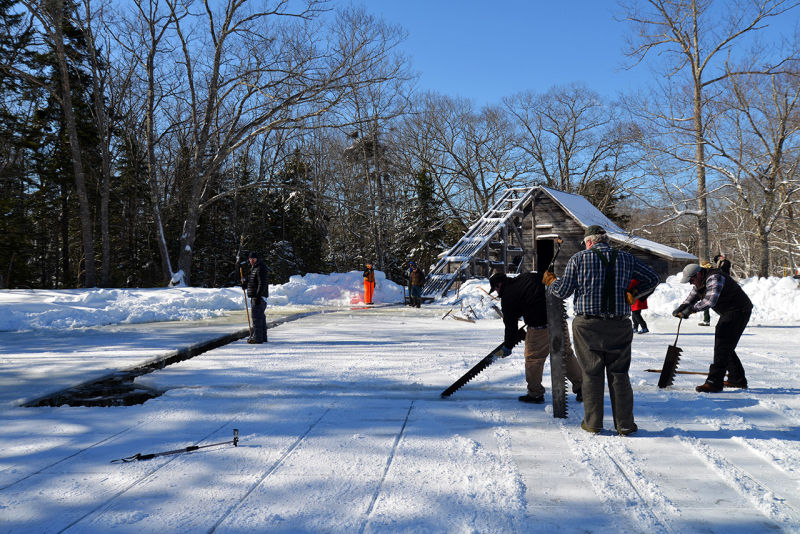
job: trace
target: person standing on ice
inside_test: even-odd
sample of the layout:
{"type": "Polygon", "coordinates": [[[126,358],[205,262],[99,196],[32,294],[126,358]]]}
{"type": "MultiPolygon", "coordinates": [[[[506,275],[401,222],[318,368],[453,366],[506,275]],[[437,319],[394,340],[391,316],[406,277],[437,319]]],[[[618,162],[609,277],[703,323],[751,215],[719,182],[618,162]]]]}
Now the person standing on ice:
{"type": "MultiPolygon", "coordinates": [[[[527,393],[517,399],[523,403],[543,404],[545,389],[542,385],[543,368],[550,351],[546,304],[546,289],[542,282],[542,275],[534,272],[521,274],[511,279],[502,273],[495,273],[490,278],[490,294],[496,291],[501,300],[501,308],[505,329],[503,346],[504,356],[509,356],[518,336],[518,321],[522,317],[527,327],[524,352],[527,393]]],[[[577,402],[581,402],[582,373],[571,347],[568,336],[565,336],[565,347],[566,373],[571,383],[577,402]]]]}
{"type": "Polygon", "coordinates": [[[411,260],[409,270],[409,284],[410,306],[420,308],[421,304],[422,291],[425,280],[425,275],[419,268],[414,261],[411,260]]]}
{"type": "Polygon", "coordinates": [[[253,344],[259,344],[267,341],[267,328],[265,315],[266,305],[265,297],[268,297],[268,276],[266,266],[259,258],[257,252],[250,252],[249,257],[249,261],[251,268],[248,278],[247,285],[247,295],[250,299],[253,324],[253,331],[251,336],[246,342],[253,344]]]}
{"type": "Polygon", "coordinates": [[[629,286],[627,295],[630,295],[629,301],[631,308],[631,314],[634,333],[640,333],[642,334],[650,332],[646,322],[642,316],[642,310],[648,309],[647,296],[636,298],[632,296],[638,293],[637,287],[639,284],[638,280],[633,279],[629,286]]]}
{"type": "Polygon", "coordinates": [[[364,283],[364,298],[365,304],[373,304],[373,296],[375,285],[375,281],[374,270],[371,264],[367,264],[363,273],[364,283]]]}
{"type": "Polygon", "coordinates": [[[601,226],[591,225],[586,229],[584,237],[585,250],[577,252],[569,260],[562,277],[557,279],[553,273],[546,271],[543,276],[543,282],[557,298],[564,299],[574,294],[575,317],[572,324],[575,349],[583,374],[583,398],[585,415],[580,427],[590,433],[600,433],[603,427],[605,375],[607,375],[614,425],[619,435],[628,435],[638,430],[633,414],[633,394],[629,374],[633,333],[626,291],[634,277],[639,281],[638,294],[647,294],[660,283],[659,275],[650,267],[631,254],[611,247],[606,232],[601,226]]]}
{"type": "Polygon", "coordinates": [[[713,258],[713,264],[718,269],[725,275],[730,276],[731,266],[731,262],[727,258],[725,253],[721,252],[713,258]]]}
{"type": "Polygon", "coordinates": [[[691,283],[693,287],[690,293],[680,306],[672,312],[675,317],[685,318],[694,313],[711,308],[720,316],[715,328],[715,333],[713,362],[710,366],[706,381],[695,388],[697,392],[710,393],[720,392],[725,387],[747,389],[748,385],[743,367],[735,349],[751,315],[753,305],[749,298],[733,278],[719,269],[706,269],[697,264],[689,264],[683,269],[680,283],[691,283]],[[727,370],[729,380],[724,380],[727,370]]]}

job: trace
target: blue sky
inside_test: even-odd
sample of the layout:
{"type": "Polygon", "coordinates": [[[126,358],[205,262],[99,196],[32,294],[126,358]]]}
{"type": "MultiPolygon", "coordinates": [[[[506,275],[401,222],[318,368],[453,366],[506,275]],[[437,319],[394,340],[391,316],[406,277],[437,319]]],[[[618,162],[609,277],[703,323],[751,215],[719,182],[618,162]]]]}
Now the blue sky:
{"type": "Polygon", "coordinates": [[[369,11],[381,16],[388,22],[402,26],[409,32],[403,48],[412,61],[413,69],[421,74],[419,89],[472,98],[477,104],[498,103],[501,98],[523,90],[545,91],[554,85],[580,81],[605,96],[611,96],[650,77],[646,67],[640,66],[632,71],[621,70],[625,60],[623,49],[627,26],[614,20],[619,8],[614,0],[498,0],[494,2],[474,0],[372,0],[364,4],[369,11]]]}
{"type": "MultiPolygon", "coordinates": [[[[654,76],[648,65],[642,64],[631,70],[622,69],[632,61],[624,55],[625,39],[630,29],[628,23],[615,21],[621,17],[621,10],[616,0],[364,0],[365,8],[390,23],[402,26],[408,31],[408,38],[402,47],[412,62],[413,69],[420,73],[419,89],[469,97],[479,105],[499,103],[502,97],[526,90],[543,92],[555,85],[580,82],[604,96],[612,98],[620,92],[649,86],[654,76]]],[[[768,35],[787,34],[797,28],[799,8],[792,13],[773,21],[768,35]]]]}

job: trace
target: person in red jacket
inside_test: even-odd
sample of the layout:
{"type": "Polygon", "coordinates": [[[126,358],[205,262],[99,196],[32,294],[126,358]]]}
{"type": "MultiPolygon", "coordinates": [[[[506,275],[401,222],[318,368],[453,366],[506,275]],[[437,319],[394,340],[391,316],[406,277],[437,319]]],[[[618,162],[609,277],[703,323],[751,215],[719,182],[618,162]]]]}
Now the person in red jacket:
{"type": "Polygon", "coordinates": [[[631,315],[634,333],[639,333],[643,334],[649,332],[647,324],[643,318],[641,311],[648,308],[647,300],[647,296],[637,298],[634,296],[636,292],[636,286],[639,285],[639,281],[633,278],[628,288],[631,304],[631,315]]]}

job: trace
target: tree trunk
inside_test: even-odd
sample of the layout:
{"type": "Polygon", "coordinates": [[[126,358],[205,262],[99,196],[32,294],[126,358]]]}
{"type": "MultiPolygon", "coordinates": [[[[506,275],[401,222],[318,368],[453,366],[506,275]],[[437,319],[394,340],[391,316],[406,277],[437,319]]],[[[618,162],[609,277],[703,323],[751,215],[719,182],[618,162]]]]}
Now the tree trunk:
{"type": "Polygon", "coordinates": [[[697,176],[698,230],[698,257],[701,264],[709,260],[708,214],[707,199],[705,157],[705,147],[703,125],[702,87],[699,74],[695,74],[694,87],[694,113],[693,122],[696,153],[695,158],[697,176]]]}
{"type": "Polygon", "coordinates": [[[108,115],[105,107],[103,90],[104,84],[101,85],[99,64],[95,39],[91,27],[91,15],[90,2],[85,3],[86,17],[84,31],[87,41],[87,47],[91,55],[92,81],[96,125],[100,142],[101,158],[100,205],[101,253],[101,264],[100,287],[108,287],[110,282],[110,240],[109,217],[110,189],[111,176],[110,135],[108,123],[108,115]]]}
{"type": "Polygon", "coordinates": [[[71,152],[73,169],[78,197],[85,270],[85,287],[96,287],[96,277],[92,222],[81,152],[75,119],[72,107],[71,89],[62,29],[63,19],[63,0],[56,0],[53,4],[54,42],[61,78],[62,97],[61,101],[65,123],[68,133],[71,152]]]}
{"type": "Polygon", "coordinates": [[[203,179],[197,178],[193,187],[192,196],[197,200],[190,201],[187,207],[188,209],[180,241],[180,248],[178,262],[178,271],[181,275],[181,280],[175,280],[173,276],[172,284],[182,283],[188,286],[190,284],[193,256],[193,247],[195,240],[200,214],[200,200],[201,192],[199,184],[203,179]]]}
{"type": "Polygon", "coordinates": [[[758,235],[759,249],[759,266],[757,274],[759,278],[765,278],[769,276],[770,261],[769,238],[769,233],[760,228],[758,235]]]}
{"type": "Polygon", "coordinates": [[[70,279],[69,248],[69,204],[67,188],[66,184],[62,184],[61,189],[61,209],[60,226],[61,248],[61,274],[56,276],[55,284],[55,288],[64,287],[69,283],[70,279]]]}
{"type": "Polygon", "coordinates": [[[147,88],[145,117],[146,139],[146,162],[154,220],[161,260],[161,267],[163,280],[166,284],[172,280],[172,268],[163,225],[161,210],[156,167],[155,141],[155,81],[154,60],[156,49],[154,29],[150,27],[152,45],[148,52],[146,64],[147,76],[147,88]]]}

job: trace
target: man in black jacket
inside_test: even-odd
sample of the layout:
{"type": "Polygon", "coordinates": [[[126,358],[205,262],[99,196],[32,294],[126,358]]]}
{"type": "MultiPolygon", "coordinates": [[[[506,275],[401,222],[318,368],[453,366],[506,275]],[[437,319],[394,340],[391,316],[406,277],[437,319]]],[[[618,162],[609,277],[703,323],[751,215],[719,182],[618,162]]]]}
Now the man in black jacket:
{"type": "MultiPolygon", "coordinates": [[[[520,402],[540,404],[544,402],[545,389],[542,385],[543,366],[550,352],[546,305],[546,295],[541,273],[522,273],[513,279],[502,273],[495,273],[490,279],[490,293],[495,290],[501,299],[501,309],[505,326],[505,333],[503,345],[505,356],[511,353],[511,347],[516,343],[518,328],[518,320],[522,318],[528,327],[525,342],[525,374],[527,385],[527,394],[519,397],[520,402]]],[[[582,374],[567,335],[565,339],[566,343],[566,366],[567,376],[571,383],[578,402],[582,401],[581,389],[582,374]]]]}
{"type": "Polygon", "coordinates": [[[729,275],[718,269],[706,269],[697,264],[689,264],[683,270],[681,282],[694,285],[689,295],[673,313],[675,317],[685,318],[694,313],[710,308],[720,315],[715,331],[714,357],[705,383],[695,388],[697,392],[716,393],[727,387],[746,389],[748,387],[744,369],[736,353],[735,349],[751,315],[752,303],[739,284],[729,275]],[[726,371],[728,372],[728,380],[724,380],[726,371]]]}
{"type": "Polygon", "coordinates": [[[268,276],[266,266],[258,257],[257,252],[250,252],[249,256],[249,260],[251,267],[247,283],[247,295],[250,299],[253,324],[253,331],[251,336],[247,341],[252,344],[259,344],[267,341],[267,328],[265,315],[266,305],[265,297],[268,297],[268,276]]]}

